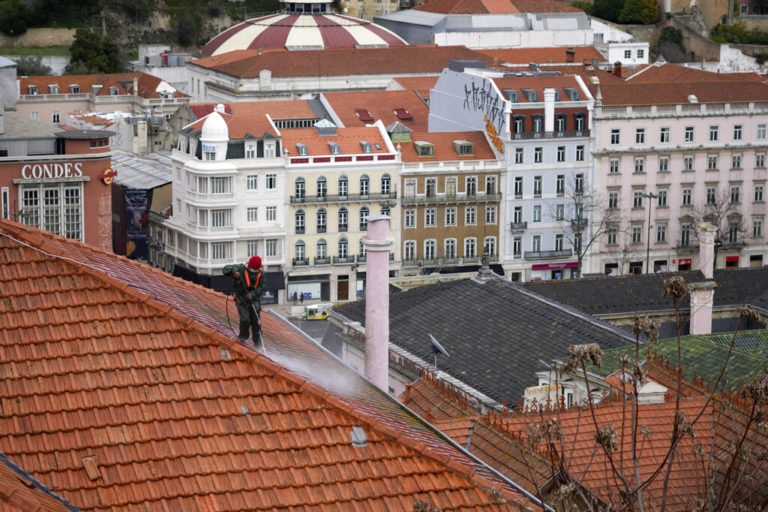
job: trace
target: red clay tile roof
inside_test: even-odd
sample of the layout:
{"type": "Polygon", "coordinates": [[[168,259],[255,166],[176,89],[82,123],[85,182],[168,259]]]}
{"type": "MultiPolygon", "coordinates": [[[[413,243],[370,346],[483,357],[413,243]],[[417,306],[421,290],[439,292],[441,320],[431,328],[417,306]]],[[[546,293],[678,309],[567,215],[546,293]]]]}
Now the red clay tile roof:
{"type": "Polygon", "coordinates": [[[323,93],[334,112],[346,127],[364,126],[372,121],[362,121],[357,114],[358,110],[364,109],[370,112],[374,120],[382,120],[385,126],[397,121],[415,131],[426,131],[428,127],[428,121],[429,109],[420,97],[413,90],[403,90],[399,91],[378,91],[356,92],[323,93]],[[394,111],[399,108],[404,108],[411,114],[412,119],[399,119],[394,111]]]}
{"type": "Polygon", "coordinates": [[[386,144],[378,128],[374,127],[356,127],[352,128],[337,128],[337,136],[319,136],[315,128],[309,128],[286,130],[282,131],[283,148],[288,148],[288,156],[294,157],[298,155],[296,144],[301,143],[307,146],[309,156],[326,155],[332,155],[328,142],[335,142],[339,144],[340,154],[360,154],[364,152],[359,141],[366,141],[372,144],[371,152],[375,154],[388,152],[386,144]],[[381,149],[375,148],[378,143],[381,149]]]}
{"type": "MultiPolygon", "coordinates": [[[[494,66],[501,65],[507,63],[515,65],[526,65],[530,63],[546,64],[545,63],[563,64],[567,63],[566,56],[566,52],[567,48],[561,47],[555,47],[553,48],[525,48],[503,49],[480,49],[476,51],[498,60],[494,60],[494,66]]],[[[574,53],[574,58],[573,62],[581,65],[585,59],[591,63],[593,58],[601,62],[605,61],[604,57],[592,46],[579,46],[573,47],[574,53]]]]}
{"type": "Polygon", "coordinates": [[[431,132],[411,132],[411,142],[404,142],[398,143],[401,148],[401,158],[403,162],[453,161],[460,160],[496,160],[495,155],[483,132],[476,131],[472,132],[445,132],[441,133],[431,132]],[[458,155],[453,145],[453,141],[464,140],[473,143],[473,155],[458,155]],[[419,156],[414,145],[416,141],[428,142],[434,146],[433,156],[419,156]]]}
{"type": "MultiPolygon", "coordinates": [[[[265,113],[249,115],[231,115],[226,113],[221,114],[227,125],[229,130],[229,140],[244,139],[248,135],[258,138],[263,137],[266,133],[277,137],[277,130],[270,121],[265,113]]],[[[190,129],[200,131],[208,116],[206,116],[186,126],[185,129],[190,129]]]]}
{"type": "Polygon", "coordinates": [[[451,59],[471,59],[489,62],[490,58],[478,52],[459,46],[414,45],[410,46],[368,49],[343,48],[333,49],[297,51],[266,51],[259,55],[257,50],[241,50],[230,52],[219,57],[207,57],[191,61],[192,64],[237,77],[246,78],[258,77],[260,70],[270,69],[273,77],[365,75],[372,74],[418,75],[439,74],[449,65],[451,59]]]}
{"type": "MultiPolygon", "coordinates": [[[[49,85],[58,85],[60,94],[70,94],[70,85],[78,85],[81,93],[91,93],[92,85],[102,85],[101,90],[96,94],[100,96],[110,95],[109,86],[118,87],[119,94],[126,95],[134,93],[121,85],[121,83],[131,83],[128,87],[132,89],[134,77],[138,78],[138,95],[143,98],[159,98],[161,94],[155,90],[162,80],[161,78],[139,71],[131,73],[124,73],[81,75],[37,76],[19,77],[21,94],[26,94],[28,85],[38,86],[38,94],[49,94],[49,85]]],[[[176,90],[173,96],[178,98],[187,97],[187,95],[176,90]]]]}
{"type": "Polygon", "coordinates": [[[60,498],[52,493],[26,472],[0,454],[0,512],[72,512],[78,510],[60,498]]]}
{"type": "Polygon", "coordinates": [[[225,296],[125,258],[6,220],[0,220],[0,315],[3,319],[0,394],[0,450],[56,493],[84,511],[152,510],[225,511],[258,510],[410,510],[419,498],[440,508],[468,510],[519,510],[519,494],[486,467],[478,463],[274,314],[262,314],[266,351],[260,354],[236,341],[230,323],[235,310],[225,296]],[[352,446],[351,431],[358,425],[368,437],[365,447],[352,446]]]}
{"type": "MultiPolygon", "coordinates": [[[[313,119],[318,117],[309,106],[305,100],[277,100],[273,101],[259,101],[228,103],[224,104],[226,114],[234,114],[238,116],[245,115],[269,114],[273,120],[282,119],[313,119]]],[[[195,116],[199,119],[211,113],[217,105],[216,103],[196,103],[189,106],[195,116]]]]}
{"type": "Polygon", "coordinates": [[[508,89],[513,89],[518,91],[518,103],[527,103],[528,101],[525,95],[521,92],[523,88],[537,91],[537,102],[544,102],[543,92],[545,88],[551,88],[560,89],[560,102],[566,102],[570,101],[569,96],[565,93],[564,88],[566,87],[575,89],[579,91],[579,101],[587,100],[574,76],[532,76],[528,77],[514,77],[492,78],[499,90],[508,89]]]}
{"type": "Polygon", "coordinates": [[[439,78],[439,76],[428,76],[426,77],[397,77],[394,81],[398,83],[402,88],[413,90],[422,98],[429,98],[430,92],[439,78]]]}
{"type": "Polygon", "coordinates": [[[653,64],[645,66],[626,77],[628,82],[633,83],[678,83],[683,82],[687,83],[698,82],[718,82],[718,83],[735,81],[736,82],[764,82],[765,80],[761,76],[756,73],[716,73],[675,64],[667,63],[659,65],[653,64]]]}
{"type": "Polygon", "coordinates": [[[556,0],[433,0],[414,7],[414,9],[436,13],[451,14],[489,14],[536,13],[582,12],[581,10],[556,0]]]}

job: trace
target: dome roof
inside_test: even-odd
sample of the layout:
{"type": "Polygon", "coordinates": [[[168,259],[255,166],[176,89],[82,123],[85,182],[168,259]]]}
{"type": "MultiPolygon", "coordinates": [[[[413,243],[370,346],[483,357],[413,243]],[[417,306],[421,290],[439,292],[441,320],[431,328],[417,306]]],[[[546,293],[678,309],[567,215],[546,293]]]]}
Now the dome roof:
{"type": "Polygon", "coordinates": [[[212,56],[236,50],[251,49],[315,49],[334,48],[406,46],[406,42],[386,28],[364,20],[336,14],[277,14],[248,20],[218,34],[201,49],[202,56],[212,56]]]}
{"type": "Polygon", "coordinates": [[[208,116],[202,126],[200,140],[206,142],[224,142],[229,140],[228,125],[220,113],[224,111],[224,105],[217,105],[216,109],[208,116]]]}

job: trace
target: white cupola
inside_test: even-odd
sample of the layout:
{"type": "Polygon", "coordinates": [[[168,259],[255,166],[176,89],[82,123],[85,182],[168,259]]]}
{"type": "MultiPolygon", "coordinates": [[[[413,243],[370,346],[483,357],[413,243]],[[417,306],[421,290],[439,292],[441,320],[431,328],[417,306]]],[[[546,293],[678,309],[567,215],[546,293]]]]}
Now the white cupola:
{"type": "Polygon", "coordinates": [[[202,126],[200,141],[202,145],[202,156],[203,160],[225,160],[229,138],[228,127],[227,123],[222,115],[224,112],[224,105],[218,104],[212,113],[208,115],[202,126]]]}

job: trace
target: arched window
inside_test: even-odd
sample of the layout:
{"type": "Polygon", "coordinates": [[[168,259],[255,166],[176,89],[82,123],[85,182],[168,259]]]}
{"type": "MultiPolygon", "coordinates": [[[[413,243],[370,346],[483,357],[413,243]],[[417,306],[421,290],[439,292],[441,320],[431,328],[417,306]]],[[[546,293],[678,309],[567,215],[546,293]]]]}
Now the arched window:
{"type": "Polygon", "coordinates": [[[305,180],[302,178],[297,178],[295,181],[295,198],[298,200],[303,200],[305,197],[305,180]]]}
{"type": "Polygon", "coordinates": [[[324,239],[320,239],[317,243],[317,248],[316,255],[317,253],[316,262],[317,263],[321,262],[327,259],[327,244],[324,239]]]}
{"type": "Polygon", "coordinates": [[[338,232],[344,232],[348,231],[348,211],[346,207],[340,207],[338,215],[338,232]]]}
{"type": "Polygon", "coordinates": [[[297,234],[301,234],[305,232],[305,213],[302,209],[295,212],[295,230],[297,234]]]}
{"type": "Polygon", "coordinates": [[[486,236],[484,243],[484,252],[490,256],[496,256],[496,237],[492,236],[486,236]]]}
{"type": "Polygon", "coordinates": [[[411,240],[405,241],[404,246],[404,259],[408,261],[415,260],[416,258],[416,241],[411,240]]]}
{"type": "Polygon", "coordinates": [[[449,260],[457,258],[456,245],[456,239],[444,239],[444,257],[449,260]]]}
{"type": "Polygon", "coordinates": [[[327,194],[327,182],[325,177],[320,177],[317,181],[317,195],[318,199],[325,199],[327,194]]]}
{"type": "Polygon", "coordinates": [[[436,242],[434,239],[424,240],[424,259],[431,260],[436,259],[436,242]]]}
{"type": "Polygon", "coordinates": [[[338,183],[338,194],[340,198],[346,198],[348,195],[348,180],[346,176],[340,176],[338,183]]]}
{"type": "Polygon", "coordinates": [[[367,229],[367,218],[369,215],[369,211],[368,207],[362,207],[360,210],[359,218],[360,222],[360,231],[366,231],[367,229]]]}
{"type": "Polygon", "coordinates": [[[464,238],[464,258],[473,258],[477,256],[476,238],[472,237],[464,238]]]}
{"type": "Polygon", "coordinates": [[[391,178],[389,174],[384,174],[381,178],[381,194],[384,195],[389,195],[391,192],[391,178]]]}
{"type": "Polygon", "coordinates": [[[359,241],[358,260],[359,261],[365,261],[366,253],[366,248],[364,242],[365,241],[361,238],[359,241]]]}
{"type": "Polygon", "coordinates": [[[327,224],[327,214],[325,208],[320,208],[317,213],[317,232],[322,233],[326,232],[327,224]]]}
{"type": "Polygon", "coordinates": [[[370,181],[368,176],[366,175],[362,175],[360,179],[360,194],[362,197],[366,197],[369,195],[370,191],[370,181]]]}
{"type": "Polygon", "coordinates": [[[346,238],[341,238],[338,243],[338,255],[340,259],[346,259],[348,256],[348,242],[346,238]]]}
{"type": "Polygon", "coordinates": [[[304,241],[300,240],[296,242],[295,247],[294,256],[295,254],[294,260],[294,264],[306,264],[306,253],[304,241]]]}

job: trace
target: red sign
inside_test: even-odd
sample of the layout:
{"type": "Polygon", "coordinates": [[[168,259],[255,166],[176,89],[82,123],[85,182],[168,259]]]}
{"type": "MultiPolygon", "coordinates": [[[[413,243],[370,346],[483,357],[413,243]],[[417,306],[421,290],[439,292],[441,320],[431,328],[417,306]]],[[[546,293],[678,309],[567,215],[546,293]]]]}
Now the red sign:
{"type": "Polygon", "coordinates": [[[562,263],[558,263],[536,264],[532,265],[532,270],[555,270],[569,268],[578,268],[578,262],[564,262],[562,263]]]}
{"type": "Polygon", "coordinates": [[[692,259],[679,259],[678,264],[681,265],[691,265],[692,263],[692,259]]]}
{"type": "Polygon", "coordinates": [[[726,262],[739,262],[739,256],[727,256],[726,258],[726,262]]]}
{"type": "Polygon", "coordinates": [[[117,176],[117,172],[111,168],[107,168],[101,173],[100,178],[104,184],[109,185],[113,182],[115,177],[117,176]]]}

